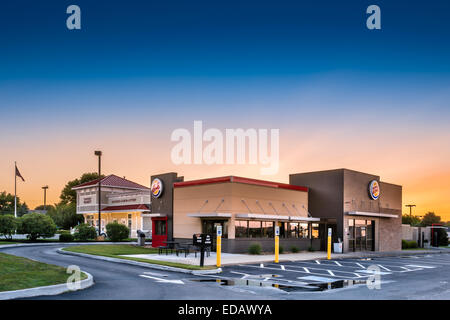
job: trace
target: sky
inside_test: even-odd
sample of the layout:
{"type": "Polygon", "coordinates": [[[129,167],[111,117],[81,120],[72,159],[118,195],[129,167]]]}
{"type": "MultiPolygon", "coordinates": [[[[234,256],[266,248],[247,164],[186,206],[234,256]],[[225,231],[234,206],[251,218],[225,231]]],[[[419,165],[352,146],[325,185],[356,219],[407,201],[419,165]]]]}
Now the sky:
{"type": "Polygon", "coordinates": [[[0,7],[0,191],[14,192],[14,160],[26,181],[18,181],[18,195],[32,208],[43,203],[42,186],[49,185],[47,202],[56,203],[64,183],[98,168],[94,150],[103,150],[103,172],[115,174],[146,185],[152,174],[175,171],[189,180],[230,174],[286,182],[290,173],[339,168],[347,168],[379,175],[382,181],[403,185],[403,204],[416,203],[415,213],[421,215],[430,210],[450,221],[450,204],[447,200],[450,192],[450,60],[450,26],[448,22],[449,1],[355,1],[136,1],[17,1],[6,0],[0,7]],[[169,155],[174,144],[169,138],[174,129],[185,128],[192,132],[194,120],[202,120],[204,128],[260,128],[280,130],[280,167],[277,175],[261,176],[259,165],[174,165],[169,155]],[[76,3],[81,9],[81,30],[68,30],[66,7],[76,3]],[[381,30],[368,30],[366,8],[375,3],[381,8],[381,30]]]}

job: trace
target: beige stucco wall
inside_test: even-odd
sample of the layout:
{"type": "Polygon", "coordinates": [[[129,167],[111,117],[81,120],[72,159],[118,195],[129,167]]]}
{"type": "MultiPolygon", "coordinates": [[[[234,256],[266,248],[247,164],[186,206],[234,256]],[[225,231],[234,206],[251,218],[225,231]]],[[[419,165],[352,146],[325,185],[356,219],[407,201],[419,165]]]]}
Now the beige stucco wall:
{"type": "Polygon", "coordinates": [[[233,217],[229,220],[228,229],[228,239],[234,239],[234,223],[235,219],[234,215],[238,213],[251,213],[258,214],[300,216],[307,217],[308,201],[308,192],[238,183],[229,183],[207,184],[203,185],[179,187],[174,189],[174,238],[191,238],[193,234],[201,232],[201,218],[189,217],[188,214],[197,213],[231,213],[233,217]],[[293,203],[297,210],[292,207],[293,203]],[[282,206],[284,202],[287,206],[282,206]]]}
{"type": "MultiPolygon", "coordinates": [[[[128,214],[132,214],[132,218],[131,237],[137,237],[137,230],[142,229],[142,220],[140,212],[123,212],[117,213],[105,212],[101,212],[102,226],[102,231],[106,232],[105,226],[109,223],[111,223],[117,220],[117,222],[128,226],[128,214]]],[[[93,218],[94,226],[97,226],[98,222],[98,213],[96,214],[83,214],[86,224],[87,222],[87,216],[91,215],[93,218]]]]}

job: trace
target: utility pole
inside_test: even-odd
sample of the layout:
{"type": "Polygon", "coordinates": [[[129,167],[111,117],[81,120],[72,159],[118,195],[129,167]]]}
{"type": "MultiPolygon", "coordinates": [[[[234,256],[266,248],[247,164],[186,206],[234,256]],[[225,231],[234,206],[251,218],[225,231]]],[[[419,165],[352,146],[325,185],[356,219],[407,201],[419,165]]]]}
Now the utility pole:
{"type": "Polygon", "coordinates": [[[405,206],[405,207],[409,207],[410,213],[410,218],[412,215],[412,208],[417,206],[414,204],[408,204],[406,205],[405,206]]]}
{"type": "Polygon", "coordinates": [[[46,209],[46,192],[49,187],[48,186],[48,185],[44,186],[42,188],[44,191],[44,212],[46,209]]]}

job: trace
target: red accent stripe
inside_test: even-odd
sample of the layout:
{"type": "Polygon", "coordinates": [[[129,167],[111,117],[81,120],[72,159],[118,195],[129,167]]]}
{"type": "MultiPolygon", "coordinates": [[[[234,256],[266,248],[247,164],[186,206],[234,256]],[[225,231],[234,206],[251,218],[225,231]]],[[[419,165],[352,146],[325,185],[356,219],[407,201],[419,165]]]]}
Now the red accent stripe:
{"type": "Polygon", "coordinates": [[[285,189],[301,191],[307,192],[308,188],[306,187],[274,182],[262,180],[232,176],[228,176],[224,177],[221,177],[205,179],[195,180],[182,182],[178,182],[174,183],[174,188],[181,187],[196,186],[201,185],[218,183],[233,182],[254,185],[285,189]]]}

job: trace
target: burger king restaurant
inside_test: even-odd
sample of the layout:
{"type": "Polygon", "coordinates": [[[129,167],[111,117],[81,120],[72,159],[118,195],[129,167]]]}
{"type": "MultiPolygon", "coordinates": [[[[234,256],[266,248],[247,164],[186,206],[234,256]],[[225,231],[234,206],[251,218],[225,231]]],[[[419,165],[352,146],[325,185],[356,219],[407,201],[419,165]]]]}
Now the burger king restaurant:
{"type": "MultiPolygon", "coordinates": [[[[326,250],[328,228],[332,229],[332,243],[340,243],[343,252],[360,251],[388,251],[401,249],[401,223],[402,189],[399,185],[382,182],[378,176],[346,169],[290,174],[288,183],[283,183],[233,176],[218,177],[185,181],[183,177],[174,172],[154,175],[149,188],[115,177],[106,190],[111,191],[107,196],[103,195],[107,203],[102,204],[102,218],[110,219],[101,223],[103,227],[110,220],[129,225],[133,237],[138,230],[151,231],[153,247],[163,246],[168,241],[192,243],[193,234],[204,233],[215,235],[217,226],[222,226],[222,251],[232,253],[246,253],[251,244],[258,242],[264,251],[273,251],[275,225],[280,227],[280,245],[288,252],[294,247],[300,250],[326,250]]],[[[95,221],[95,182],[77,186],[77,212],[84,215],[86,222],[95,221]],[[92,197],[86,205],[85,197],[92,197]]]]}
{"type": "Polygon", "coordinates": [[[342,252],[359,251],[388,251],[401,249],[401,224],[402,190],[401,186],[380,181],[378,176],[346,169],[333,170],[293,174],[289,178],[290,184],[231,176],[186,181],[175,173],[168,173],[151,177],[151,190],[152,194],[151,211],[153,230],[153,246],[160,246],[166,241],[188,242],[192,240],[193,234],[202,233],[214,234],[218,225],[223,229],[222,248],[223,252],[242,253],[248,252],[249,245],[258,242],[265,251],[272,251],[274,246],[274,226],[280,226],[280,244],[286,250],[295,247],[301,250],[326,250],[327,230],[332,229],[332,243],[341,243],[342,252]]]}

